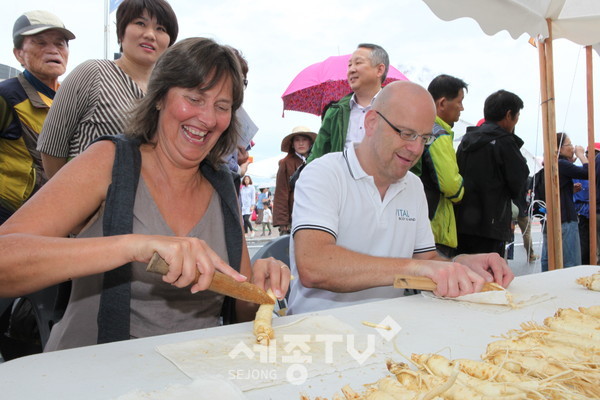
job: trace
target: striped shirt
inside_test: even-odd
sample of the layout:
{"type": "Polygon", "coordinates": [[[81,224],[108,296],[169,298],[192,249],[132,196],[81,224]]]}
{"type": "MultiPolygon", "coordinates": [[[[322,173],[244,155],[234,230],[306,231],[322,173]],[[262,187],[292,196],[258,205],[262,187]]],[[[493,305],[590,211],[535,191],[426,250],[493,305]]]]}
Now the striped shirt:
{"type": "Polygon", "coordinates": [[[37,150],[50,156],[72,158],[84,151],[96,138],[105,135],[114,135],[122,133],[130,111],[137,101],[143,97],[144,93],[129,75],[128,75],[111,60],[88,60],[75,68],[64,81],[57,93],[38,140],[37,150]]]}

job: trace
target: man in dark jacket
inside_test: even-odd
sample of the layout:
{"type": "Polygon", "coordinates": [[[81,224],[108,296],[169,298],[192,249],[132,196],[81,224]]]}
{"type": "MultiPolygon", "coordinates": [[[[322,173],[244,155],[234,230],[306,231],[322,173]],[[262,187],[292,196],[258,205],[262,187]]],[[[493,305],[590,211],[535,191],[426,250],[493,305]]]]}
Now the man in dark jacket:
{"type": "Polygon", "coordinates": [[[464,177],[465,193],[462,202],[457,208],[458,253],[469,253],[496,252],[504,257],[505,243],[511,239],[511,200],[520,208],[524,207],[526,181],[529,171],[525,159],[519,149],[524,143],[514,132],[524,102],[516,95],[501,89],[488,97],[484,105],[485,122],[481,126],[468,128],[457,150],[457,160],[460,173],[464,177]]]}

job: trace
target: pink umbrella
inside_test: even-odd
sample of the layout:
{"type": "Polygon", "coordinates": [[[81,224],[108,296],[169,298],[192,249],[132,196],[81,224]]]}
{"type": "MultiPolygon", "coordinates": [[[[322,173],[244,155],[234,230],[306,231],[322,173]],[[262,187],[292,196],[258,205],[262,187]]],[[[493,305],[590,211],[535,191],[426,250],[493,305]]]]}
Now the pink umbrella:
{"type": "MultiPolygon", "coordinates": [[[[332,56],[321,62],[311,65],[300,72],[290,84],[282,96],[284,104],[284,110],[300,111],[314,114],[318,116],[322,114],[324,107],[332,101],[337,101],[352,91],[347,81],[347,73],[348,61],[351,56],[351,54],[339,56],[332,56]]],[[[408,80],[408,78],[398,70],[391,65],[384,85],[396,80],[408,80]]]]}

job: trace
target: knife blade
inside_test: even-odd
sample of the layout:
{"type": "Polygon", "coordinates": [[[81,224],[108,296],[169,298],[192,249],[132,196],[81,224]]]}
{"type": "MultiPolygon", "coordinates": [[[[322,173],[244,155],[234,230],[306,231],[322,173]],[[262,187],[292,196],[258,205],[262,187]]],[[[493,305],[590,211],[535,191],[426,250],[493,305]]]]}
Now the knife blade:
{"type": "MultiPolygon", "coordinates": [[[[220,272],[215,271],[212,281],[208,289],[214,292],[252,303],[261,304],[274,304],[274,301],[264,290],[253,284],[248,282],[238,282],[233,278],[220,272]]],[[[169,264],[155,251],[145,271],[167,275],[169,268],[169,264]]],[[[195,280],[197,281],[200,275],[200,271],[196,271],[196,276],[195,280]]]]}
{"type": "MultiPolygon", "coordinates": [[[[424,290],[429,291],[433,291],[437,288],[437,284],[434,281],[427,277],[415,276],[410,275],[396,274],[394,281],[394,288],[413,289],[424,290]]],[[[486,282],[483,287],[482,292],[500,290],[504,290],[503,287],[495,283],[488,283],[486,282]]]]}

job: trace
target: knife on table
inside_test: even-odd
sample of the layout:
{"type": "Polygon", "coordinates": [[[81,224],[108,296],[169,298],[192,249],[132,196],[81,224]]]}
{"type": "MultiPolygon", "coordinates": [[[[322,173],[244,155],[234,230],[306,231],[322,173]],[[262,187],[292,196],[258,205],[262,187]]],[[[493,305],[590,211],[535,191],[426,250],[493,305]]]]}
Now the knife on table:
{"type": "MultiPolygon", "coordinates": [[[[240,282],[229,276],[220,272],[215,271],[212,281],[208,289],[214,292],[252,303],[261,304],[274,304],[274,301],[264,290],[253,284],[248,282],[240,282]]],[[[145,271],[167,275],[169,268],[169,264],[155,251],[145,271]]],[[[196,281],[199,279],[200,272],[196,270],[196,281]]]]}
{"type": "MultiPolygon", "coordinates": [[[[434,291],[437,287],[437,284],[431,279],[426,277],[416,276],[409,275],[397,274],[394,280],[394,288],[414,289],[430,291],[434,291]]],[[[482,292],[490,291],[505,290],[503,287],[495,283],[490,283],[486,282],[483,287],[482,292]]]]}

